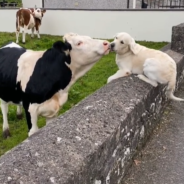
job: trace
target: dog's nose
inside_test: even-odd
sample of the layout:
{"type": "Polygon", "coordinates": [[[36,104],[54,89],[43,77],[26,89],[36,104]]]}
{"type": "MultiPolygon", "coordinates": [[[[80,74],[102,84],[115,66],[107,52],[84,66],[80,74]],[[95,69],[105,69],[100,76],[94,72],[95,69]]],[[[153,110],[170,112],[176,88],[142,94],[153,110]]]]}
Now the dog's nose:
{"type": "Polygon", "coordinates": [[[115,43],[111,43],[110,46],[112,49],[115,45],[115,43]]]}

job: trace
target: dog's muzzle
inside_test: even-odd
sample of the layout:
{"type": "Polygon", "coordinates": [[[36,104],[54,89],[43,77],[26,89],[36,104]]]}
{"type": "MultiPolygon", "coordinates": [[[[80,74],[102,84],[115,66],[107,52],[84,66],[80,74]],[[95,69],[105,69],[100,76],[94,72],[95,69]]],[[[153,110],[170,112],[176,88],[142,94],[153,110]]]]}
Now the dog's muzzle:
{"type": "Polygon", "coordinates": [[[114,51],[115,43],[110,43],[109,47],[110,51],[114,51]]]}

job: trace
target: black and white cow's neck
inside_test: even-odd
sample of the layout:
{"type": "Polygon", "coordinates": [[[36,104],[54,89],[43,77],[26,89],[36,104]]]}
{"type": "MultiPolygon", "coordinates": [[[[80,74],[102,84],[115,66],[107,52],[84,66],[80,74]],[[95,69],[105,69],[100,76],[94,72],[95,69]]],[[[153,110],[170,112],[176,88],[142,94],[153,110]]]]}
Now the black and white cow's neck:
{"type": "Polygon", "coordinates": [[[67,56],[65,57],[57,50],[53,48],[52,48],[44,52],[41,57],[36,52],[32,53],[32,59],[28,61],[26,60],[25,62],[25,58],[27,57],[26,53],[22,55],[19,61],[20,63],[18,71],[18,81],[21,81],[21,85],[23,91],[27,94],[32,94],[29,97],[31,103],[42,103],[47,100],[49,99],[56,93],[60,90],[63,90],[70,82],[72,74],[70,69],[68,67],[65,62],[68,60],[67,56]],[[25,68],[24,66],[28,64],[32,63],[35,64],[34,69],[31,75],[29,77],[28,74],[31,68],[25,68]],[[22,81],[21,80],[27,73],[27,80],[22,81]],[[22,63],[20,62],[23,61],[22,63]]]}
{"type": "MultiPolygon", "coordinates": [[[[74,62],[73,63],[71,58],[71,62],[70,66],[68,63],[67,65],[70,69],[72,73],[72,77],[70,82],[67,86],[63,91],[63,92],[67,93],[70,89],[73,84],[86,73],[95,65],[95,62],[92,63],[87,65],[79,65],[74,62]]],[[[60,93],[62,94],[62,90],[60,93]]]]}

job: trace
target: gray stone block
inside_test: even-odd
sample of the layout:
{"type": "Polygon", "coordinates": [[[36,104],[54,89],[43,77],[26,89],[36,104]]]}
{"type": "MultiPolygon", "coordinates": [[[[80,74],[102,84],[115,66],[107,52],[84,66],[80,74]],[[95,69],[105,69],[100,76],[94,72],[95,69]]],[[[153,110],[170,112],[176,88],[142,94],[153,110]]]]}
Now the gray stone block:
{"type": "Polygon", "coordinates": [[[178,25],[177,26],[173,26],[172,29],[172,38],[171,45],[171,49],[179,53],[180,53],[184,54],[184,23],[178,25]]]}

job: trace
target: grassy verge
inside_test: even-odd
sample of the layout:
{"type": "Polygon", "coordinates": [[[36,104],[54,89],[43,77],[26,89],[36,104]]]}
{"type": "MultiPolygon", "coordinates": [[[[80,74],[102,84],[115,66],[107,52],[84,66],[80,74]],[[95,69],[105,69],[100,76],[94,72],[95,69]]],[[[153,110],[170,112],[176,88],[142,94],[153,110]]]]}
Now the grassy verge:
{"type": "MultiPolygon", "coordinates": [[[[103,57],[87,74],[77,81],[71,89],[69,93],[69,98],[67,103],[63,107],[60,112],[60,114],[64,113],[67,110],[71,108],[80,101],[101,87],[106,84],[107,78],[111,75],[116,72],[117,68],[115,61],[115,53],[111,53],[108,55],[103,57]]],[[[3,121],[1,111],[0,114],[0,155],[4,154],[4,153],[12,148],[27,138],[27,127],[25,117],[21,120],[17,120],[16,115],[16,106],[10,104],[8,118],[10,127],[10,131],[12,135],[9,139],[4,140],[2,136],[2,123],[3,121]]],[[[62,39],[62,37],[60,36],[41,35],[41,39],[39,41],[36,37],[31,40],[30,35],[27,35],[26,40],[26,45],[19,44],[29,49],[38,50],[44,50],[52,46],[54,41],[62,39]]],[[[15,33],[0,33],[0,46],[10,41],[15,41],[15,33]]],[[[150,48],[159,49],[163,47],[163,46],[167,44],[166,42],[158,42],[160,43],[140,41],[139,43],[146,46],[150,48]]],[[[39,117],[38,123],[40,128],[45,125],[45,118],[39,117]]],[[[20,33],[20,41],[22,35],[20,33]]]]}
{"type": "MultiPolygon", "coordinates": [[[[17,8],[20,7],[22,7],[22,0],[5,0],[5,2],[10,3],[15,2],[13,3],[17,3],[17,8]]],[[[7,8],[11,8],[11,6],[6,6],[7,8]]],[[[0,2],[3,2],[3,0],[0,0],[0,2]]],[[[5,7],[0,7],[0,8],[4,8],[5,7]]]]}

